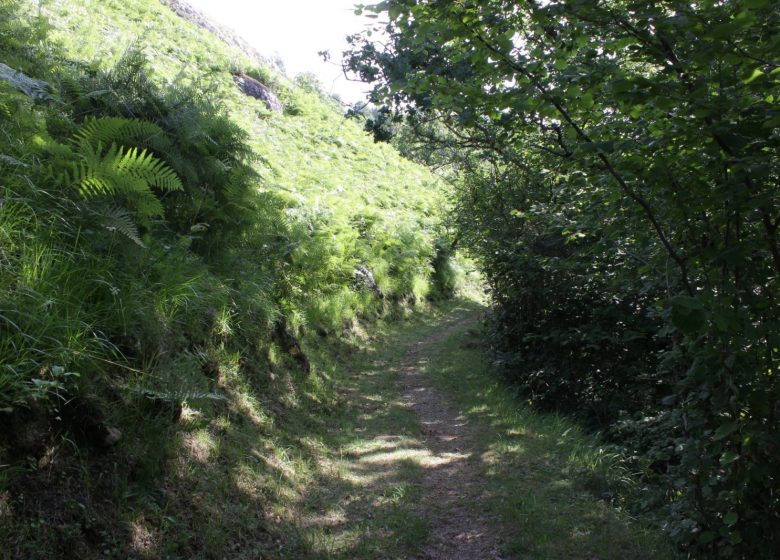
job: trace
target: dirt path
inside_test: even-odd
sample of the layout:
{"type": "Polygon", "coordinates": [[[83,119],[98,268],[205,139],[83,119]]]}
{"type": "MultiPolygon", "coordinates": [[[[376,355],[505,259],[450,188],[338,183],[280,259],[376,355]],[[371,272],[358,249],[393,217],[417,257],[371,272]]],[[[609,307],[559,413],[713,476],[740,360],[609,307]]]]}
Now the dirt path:
{"type": "Polygon", "coordinates": [[[417,416],[424,429],[421,444],[428,449],[430,456],[423,480],[423,498],[420,505],[429,524],[429,537],[419,558],[435,560],[502,559],[495,530],[497,523],[479,510],[481,479],[477,451],[475,429],[467,424],[465,419],[426,379],[422,371],[427,350],[453,332],[476,320],[476,315],[470,315],[440,330],[433,335],[419,342],[404,356],[401,368],[401,382],[404,402],[417,416]]]}
{"type": "Polygon", "coordinates": [[[485,512],[481,497],[485,489],[480,428],[470,424],[445,395],[435,388],[426,371],[442,343],[452,335],[478,321],[479,311],[465,309],[452,314],[449,319],[425,326],[427,335],[397,337],[380,350],[369,363],[357,366],[343,391],[346,418],[331,427],[334,440],[330,445],[340,450],[332,462],[325,457],[321,469],[323,476],[306,494],[296,522],[311,544],[311,558],[350,559],[504,560],[499,551],[498,522],[485,512]]]}
{"type": "Polygon", "coordinates": [[[379,343],[355,358],[343,387],[343,401],[328,430],[327,448],[336,452],[322,454],[318,478],[309,485],[295,522],[305,542],[306,558],[325,560],[507,560],[513,552],[524,557],[562,559],[674,558],[655,528],[639,525],[588,490],[587,484],[609,484],[601,464],[602,450],[590,439],[583,437],[574,424],[560,417],[536,414],[500,388],[477,343],[481,335],[471,331],[481,312],[473,307],[458,307],[449,314],[383,333],[379,343]]]}

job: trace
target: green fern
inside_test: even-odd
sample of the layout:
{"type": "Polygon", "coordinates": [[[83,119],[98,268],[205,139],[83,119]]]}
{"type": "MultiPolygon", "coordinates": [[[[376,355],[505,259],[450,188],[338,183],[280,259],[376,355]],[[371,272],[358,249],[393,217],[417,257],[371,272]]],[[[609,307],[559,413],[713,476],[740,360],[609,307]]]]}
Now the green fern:
{"type": "Polygon", "coordinates": [[[141,240],[138,228],[131,214],[125,209],[116,206],[107,208],[102,212],[97,213],[100,223],[108,230],[123,235],[141,247],[146,247],[141,240]]]}
{"type": "Polygon", "coordinates": [[[77,111],[88,115],[94,109],[93,100],[103,97],[111,93],[111,91],[105,87],[105,84],[96,83],[94,79],[87,68],[77,63],[70,63],[65,71],[57,76],[59,97],[65,102],[72,106],[77,111]]]}
{"type": "Polygon", "coordinates": [[[136,119],[127,119],[119,117],[105,117],[101,118],[87,118],[82,127],[73,137],[73,141],[77,144],[85,142],[93,146],[100,144],[107,145],[113,144],[122,145],[130,145],[149,144],[152,140],[164,138],[166,134],[159,126],[153,123],[136,119]]]}
{"type": "Polygon", "coordinates": [[[71,104],[73,107],[83,111],[88,109],[89,98],[85,86],[86,78],[79,67],[73,67],[70,72],[65,72],[57,77],[58,93],[60,98],[63,102],[71,104]]]}
{"type": "Polygon", "coordinates": [[[77,162],[72,166],[70,181],[85,198],[123,194],[134,203],[139,219],[144,220],[164,214],[162,204],[152,191],[152,186],[164,191],[176,191],[183,190],[183,186],[177,175],[163,162],[145,150],[140,150],[136,147],[126,148],[113,144],[106,150],[99,141],[96,147],[83,138],[77,146],[77,162]]]}

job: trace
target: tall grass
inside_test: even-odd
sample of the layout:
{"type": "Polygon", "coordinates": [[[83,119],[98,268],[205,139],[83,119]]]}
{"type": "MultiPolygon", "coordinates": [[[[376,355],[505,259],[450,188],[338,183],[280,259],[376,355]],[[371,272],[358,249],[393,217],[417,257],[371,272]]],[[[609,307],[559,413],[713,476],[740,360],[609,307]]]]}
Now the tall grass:
{"type": "Polygon", "coordinates": [[[300,437],[326,429],[320,424],[338,407],[332,352],[341,337],[363,336],[365,323],[422,305],[433,295],[449,261],[435,258],[444,196],[441,183],[386,145],[377,145],[354,123],[343,119],[341,106],[306,82],[304,88],[232,51],[202,31],[180,21],[158,1],[0,0],[0,60],[47,84],[44,96],[33,98],[0,79],[0,544],[13,557],[122,557],[131,548],[117,539],[145,526],[145,515],[162,535],[182,534],[148,556],[190,556],[194,549],[219,555],[226,538],[240,539],[260,509],[236,487],[247,482],[267,489],[258,460],[273,469],[287,451],[300,472],[288,480],[282,468],[277,485],[284,500],[295,499],[296,484],[311,471],[300,437]],[[286,104],[285,114],[277,115],[236,89],[230,73],[243,71],[262,78],[286,104]],[[370,270],[375,286],[359,281],[357,270],[370,270]],[[231,533],[231,516],[241,514],[236,534],[231,533]],[[192,501],[206,491],[209,504],[192,501]]]}
{"type": "MultiPolygon", "coordinates": [[[[36,5],[18,0],[4,0],[0,6],[0,53],[31,77],[45,84],[45,95],[32,98],[12,82],[0,81],[0,171],[5,179],[0,187],[0,408],[10,426],[29,412],[58,419],[59,409],[73,399],[131,403],[140,389],[177,394],[208,394],[216,384],[211,363],[226,352],[237,353],[249,373],[268,361],[280,329],[293,339],[311,331],[331,336],[402,306],[421,305],[450,270],[435,248],[443,234],[438,213],[443,203],[442,186],[423,169],[403,159],[389,146],[377,145],[354,123],[343,119],[340,106],[308,82],[301,87],[227,49],[214,38],[183,23],[156,1],[88,2],[90,11],[65,0],[36,5]],[[236,89],[230,73],[241,70],[263,77],[290,109],[283,115],[272,115],[236,89]],[[170,53],[151,62],[143,52],[144,41],[170,53]],[[358,266],[373,272],[375,287],[356,281],[358,266]],[[137,30],[141,48],[127,48],[126,39],[137,30]],[[142,31],[136,13],[150,15],[142,31]],[[180,40],[192,48],[179,50],[180,40]]],[[[104,424],[112,407],[101,405],[97,420],[104,424]]],[[[57,423],[55,432],[70,429],[57,423]]]]}

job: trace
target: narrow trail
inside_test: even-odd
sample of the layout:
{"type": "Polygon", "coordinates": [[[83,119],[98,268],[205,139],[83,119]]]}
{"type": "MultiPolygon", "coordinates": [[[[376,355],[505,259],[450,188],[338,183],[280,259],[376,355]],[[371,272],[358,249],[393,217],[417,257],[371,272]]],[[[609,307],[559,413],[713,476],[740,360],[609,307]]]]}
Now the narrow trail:
{"type": "Polygon", "coordinates": [[[323,454],[319,477],[307,488],[294,521],[305,538],[306,558],[329,560],[506,560],[517,557],[580,560],[637,558],[651,560],[673,557],[654,530],[640,526],[589,490],[588,484],[604,484],[603,471],[594,470],[602,452],[563,419],[526,410],[497,384],[479,345],[478,319],[482,309],[473,306],[456,308],[446,315],[383,334],[380,344],[355,357],[342,390],[342,411],[330,427],[332,454],[323,454]]]}
{"type": "Polygon", "coordinates": [[[476,320],[476,315],[470,315],[442,329],[417,343],[404,357],[401,365],[403,401],[417,416],[424,429],[421,443],[430,454],[429,464],[436,467],[427,469],[422,483],[423,491],[422,507],[429,524],[429,536],[420,558],[435,560],[461,560],[473,559],[496,560],[505,558],[500,554],[496,528],[499,523],[477,509],[482,479],[479,467],[474,461],[477,457],[475,428],[466,423],[466,419],[426,379],[422,369],[428,348],[476,320]]]}

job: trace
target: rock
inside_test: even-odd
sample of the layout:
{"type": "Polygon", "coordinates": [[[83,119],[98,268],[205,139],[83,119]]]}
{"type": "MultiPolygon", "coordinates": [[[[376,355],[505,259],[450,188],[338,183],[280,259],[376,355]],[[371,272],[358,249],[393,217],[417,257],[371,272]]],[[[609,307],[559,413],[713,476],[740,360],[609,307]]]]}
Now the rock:
{"type": "Polygon", "coordinates": [[[34,99],[52,99],[52,96],[48,93],[49,85],[47,82],[38,80],[31,78],[25,74],[10,67],[0,62],[0,79],[4,80],[24,93],[28,96],[34,99]]]}
{"type": "Polygon", "coordinates": [[[245,40],[230,28],[218,24],[210,19],[201,12],[192,7],[185,0],[161,0],[162,3],[167,6],[181,18],[194,24],[211,33],[224,43],[241,51],[258,66],[276,69],[280,74],[284,71],[271,59],[262,55],[245,40]]]}
{"type": "Polygon", "coordinates": [[[112,446],[119,442],[122,438],[122,434],[120,430],[116,428],[109,426],[105,426],[106,433],[103,442],[105,446],[112,446]]]}
{"type": "Polygon", "coordinates": [[[281,113],[283,109],[282,104],[274,93],[266,86],[257,80],[245,74],[241,74],[232,76],[235,82],[245,95],[262,100],[266,105],[268,109],[274,112],[281,113]]]}
{"type": "Polygon", "coordinates": [[[357,266],[353,273],[355,286],[359,288],[368,289],[381,299],[385,298],[384,294],[377,284],[372,272],[367,266],[361,264],[357,266]]]}

